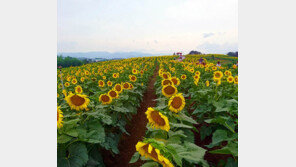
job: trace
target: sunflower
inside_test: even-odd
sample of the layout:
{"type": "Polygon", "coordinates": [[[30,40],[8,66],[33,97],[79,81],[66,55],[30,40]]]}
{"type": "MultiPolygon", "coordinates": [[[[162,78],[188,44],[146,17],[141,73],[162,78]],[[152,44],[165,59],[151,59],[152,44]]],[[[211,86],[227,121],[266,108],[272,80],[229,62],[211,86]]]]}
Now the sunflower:
{"type": "Polygon", "coordinates": [[[200,71],[196,71],[195,74],[196,75],[200,76],[201,72],[200,74],[200,71]]]}
{"type": "Polygon", "coordinates": [[[150,107],[149,107],[145,113],[147,116],[147,118],[149,122],[151,128],[156,129],[160,129],[164,130],[168,132],[170,128],[169,122],[167,117],[158,111],[150,107]]]}
{"type": "Polygon", "coordinates": [[[179,78],[175,77],[172,77],[171,80],[174,84],[174,85],[179,86],[180,85],[180,81],[179,78]]]}
{"type": "Polygon", "coordinates": [[[108,94],[112,99],[116,99],[120,96],[118,96],[118,92],[114,90],[110,90],[108,93],[108,94]]]}
{"type": "Polygon", "coordinates": [[[134,82],[138,79],[137,78],[135,75],[131,75],[130,77],[130,81],[133,82],[134,82]]]}
{"type": "Polygon", "coordinates": [[[107,85],[110,87],[111,87],[113,83],[111,81],[107,81],[107,85]]]}
{"type": "Polygon", "coordinates": [[[132,73],[135,74],[139,73],[138,72],[136,69],[132,69],[132,73]]]}
{"type": "Polygon", "coordinates": [[[223,73],[227,76],[228,76],[232,75],[231,71],[227,70],[223,73]]]}
{"type": "Polygon", "coordinates": [[[83,90],[81,86],[79,85],[75,87],[75,93],[81,94],[82,92],[83,94],[83,90]]]}
{"type": "Polygon", "coordinates": [[[162,77],[163,71],[163,69],[160,69],[158,73],[160,77],[162,77]]]}
{"type": "Polygon", "coordinates": [[[112,102],[112,98],[107,94],[101,94],[99,97],[99,101],[103,102],[101,103],[104,104],[110,104],[112,102]]]}
{"type": "Polygon", "coordinates": [[[238,68],[237,67],[234,63],[233,68],[234,69],[238,68]]]}
{"type": "Polygon", "coordinates": [[[238,84],[238,76],[235,76],[234,79],[234,83],[237,84],[238,84]]]}
{"type": "Polygon", "coordinates": [[[123,90],[122,86],[120,85],[122,84],[117,84],[114,86],[114,90],[115,90],[119,93],[121,93],[123,90]]]}
{"type": "Polygon", "coordinates": [[[104,81],[103,80],[99,80],[98,83],[99,87],[104,87],[105,85],[104,81]]]}
{"type": "Polygon", "coordinates": [[[60,96],[57,92],[57,98],[60,96]]]}
{"type": "Polygon", "coordinates": [[[63,113],[60,109],[60,106],[57,106],[57,127],[59,128],[63,127],[63,113]]]}
{"type": "Polygon", "coordinates": [[[128,89],[133,89],[134,88],[132,84],[130,83],[129,82],[130,88],[128,89]]]}
{"type": "Polygon", "coordinates": [[[103,78],[104,81],[106,78],[106,76],[101,77],[103,78]]]}
{"type": "Polygon", "coordinates": [[[208,80],[205,82],[206,87],[207,85],[207,88],[210,84],[208,80]]]}
{"type": "Polygon", "coordinates": [[[128,82],[126,82],[122,84],[122,87],[125,89],[130,89],[130,86],[128,82]]]}
{"type": "Polygon", "coordinates": [[[185,105],[185,99],[182,94],[183,93],[179,93],[177,94],[172,96],[170,99],[168,104],[170,112],[171,111],[177,113],[183,109],[185,105]]]}
{"type": "Polygon", "coordinates": [[[61,89],[63,86],[62,84],[59,84],[58,87],[59,88],[61,89]]]}
{"type": "Polygon", "coordinates": [[[198,86],[199,80],[198,78],[198,80],[194,80],[194,84],[197,86],[198,86]]]}
{"type": "Polygon", "coordinates": [[[220,71],[215,71],[214,74],[214,80],[219,80],[223,77],[223,73],[220,71]]]}
{"type": "Polygon", "coordinates": [[[117,73],[113,73],[112,77],[114,78],[118,78],[119,76],[119,74],[117,73]]]}
{"type": "Polygon", "coordinates": [[[86,70],[85,73],[85,75],[89,75],[90,74],[89,71],[86,70]]]}
{"type": "Polygon", "coordinates": [[[184,74],[182,74],[181,77],[182,80],[184,80],[188,77],[184,74]]]}
{"type": "Polygon", "coordinates": [[[139,141],[136,145],[136,149],[140,154],[140,155],[151,159],[156,162],[160,163],[163,167],[174,167],[174,165],[165,157],[161,154],[159,149],[153,147],[151,144],[139,141]]]}
{"type": "Polygon", "coordinates": [[[162,74],[162,78],[167,79],[171,77],[170,73],[168,72],[163,72],[162,74]]]}
{"type": "Polygon", "coordinates": [[[66,80],[69,82],[71,81],[71,77],[69,75],[69,78],[68,76],[66,80]]]}
{"type": "Polygon", "coordinates": [[[64,85],[67,87],[71,86],[70,85],[69,81],[68,83],[67,81],[64,85]]]}
{"type": "Polygon", "coordinates": [[[85,78],[83,77],[80,78],[81,82],[84,82],[85,78]]]}
{"type": "Polygon", "coordinates": [[[71,108],[72,109],[74,109],[78,111],[81,110],[86,109],[88,104],[89,104],[90,100],[87,97],[87,95],[77,94],[69,93],[69,94],[65,99],[71,108]]]}
{"type": "Polygon", "coordinates": [[[174,95],[178,92],[177,88],[173,85],[167,85],[163,87],[162,90],[162,94],[167,97],[170,97],[174,95]]]}
{"type": "Polygon", "coordinates": [[[213,80],[218,84],[216,84],[217,86],[221,85],[221,79],[215,79],[217,80],[213,80]]]}
{"type": "Polygon", "coordinates": [[[230,83],[234,82],[234,77],[232,76],[228,76],[227,78],[227,82],[230,83]]]}
{"type": "Polygon", "coordinates": [[[67,91],[65,89],[61,92],[63,93],[66,98],[67,95],[67,91]]]}
{"type": "Polygon", "coordinates": [[[195,79],[193,80],[199,80],[200,79],[200,75],[196,75],[192,77],[195,79]]]}
{"type": "Polygon", "coordinates": [[[175,84],[169,79],[163,79],[161,85],[162,83],[162,86],[175,84]]]}

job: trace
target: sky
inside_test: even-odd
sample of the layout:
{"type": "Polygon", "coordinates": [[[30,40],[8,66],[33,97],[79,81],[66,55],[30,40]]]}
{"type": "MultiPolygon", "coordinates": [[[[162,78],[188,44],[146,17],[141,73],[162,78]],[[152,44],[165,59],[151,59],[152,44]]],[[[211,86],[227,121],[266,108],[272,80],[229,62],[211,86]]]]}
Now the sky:
{"type": "Polygon", "coordinates": [[[220,53],[224,54],[230,51],[238,51],[238,0],[62,0],[58,2],[58,52],[85,52],[96,51],[119,52],[140,52],[156,54],[172,54],[180,51],[186,54],[193,50],[201,51],[203,53],[220,53]]]}

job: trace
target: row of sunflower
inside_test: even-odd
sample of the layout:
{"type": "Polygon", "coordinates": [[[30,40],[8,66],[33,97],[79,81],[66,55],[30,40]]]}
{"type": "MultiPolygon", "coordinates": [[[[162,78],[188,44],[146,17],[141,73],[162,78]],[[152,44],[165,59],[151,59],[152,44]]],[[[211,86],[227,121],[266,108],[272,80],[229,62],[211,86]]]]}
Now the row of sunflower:
{"type": "MultiPolygon", "coordinates": [[[[215,60],[211,60],[212,55],[190,55],[183,62],[174,61],[172,57],[159,57],[158,60],[160,67],[158,80],[155,85],[157,88],[156,93],[158,97],[158,102],[157,107],[148,109],[146,113],[149,123],[147,126],[146,138],[138,143],[136,146],[137,151],[132,158],[131,163],[136,162],[140,154],[142,160],[148,160],[148,163],[156,163],[165,166],[194,166],[198,164],[201,166],[237,166],[238,152],[238,126],[237,122],[238,114],[238,69],[236,65],[226,63],[232,63],[238,59],[230,58],[230,61],[225,61],[220,67],[215,65],[215,60]],[[224,154],[226,158],[216,161],[204,159],[205,154],[208,156],[219,157],[215,154],[224,154]],[[197,63],[202,56],[206,64],[197,63]]],[[[226,59],[226,55],[220,57],[226,59]]],[[[221,55],[214,55],[219,58],[221,55]]]]}
{"type": "Polygon", "coordinates": [[[76,67],[65,68],[57,72],[57,101],[58,105],[57,110],[57,152],[58,166],[104,166],[101,154],[102,150],[109,150],[115,154],[119,153],[117,146],[120,138],[122,134],[126,133],[125,126],[130,119],[132,115],[136,113],[149,78],[154,71],[156,58],[151,57],[145,58],[134,58],[130,59],[109,61],[94,63],[76,67]]]}
{"type": "MultiPolygon", "coordinates": [[[[191,118],[187,111],[185,109],[186,101],[183,93],[178,92],[182,82],[182,77],[168,71],[167,68],[167,62],[174,57],[158,57],[159,68],[160,67],[157,80],[155,85],[158,104],[157,102],[157,107],[153,108],[149,107],[146,113],[148,121],[146,135],[143,141],[139,141],[135,147],[137,151],[131,159],[130,163],[135,163],[141,155],[141,159],[148,161],[143,165],[149,164],[157,166],[159,164],[164,167],[183,166],[194,166],[197,164],[204,166],[208,166],[208,163],[204,159],[204,155],[206,150],[194,144],[194,135],[193,131],[197,129],[193,126],[198,122],[191,118]]],[[[171,66],[170,69],[175,72],[175,67],[171,66]]]]}

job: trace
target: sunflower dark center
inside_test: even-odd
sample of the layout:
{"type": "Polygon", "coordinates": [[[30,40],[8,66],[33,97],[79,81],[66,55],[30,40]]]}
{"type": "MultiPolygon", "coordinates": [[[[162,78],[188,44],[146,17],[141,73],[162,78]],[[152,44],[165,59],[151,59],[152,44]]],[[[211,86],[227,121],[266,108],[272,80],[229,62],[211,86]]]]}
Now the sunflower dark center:
{"type": "Polygon", "coordinates": [[[171,79],[174,84],[177,85],[177,81],[178,83],[177,79],[173,78],[171,79]]]}
{"type": "Polygon", "coordinates": [[[173,83],[169,80],[164,80],[163,84],[166,85],[171,84],[173,83]]]}
{"type": "Polygon", "coordinates": [[[142,147],[146,153],[155,159],[158,160],[158,156],[155,150],[155,148],[152,148],[152,150],[150,154],[148,151],[149,144],[148,144],[142,147]]]}
{"type": "Polygon", "coordinates": [[[116,97],[117,95],[118,94],[114,91],[112,91],[108,94],[112,97],[116,97]]]}
{"type": "Polygon", "coordinates": [[[109,102],[110,99],[109,96],[105,95],[104,94],[101,98],[103,102],[109,102]]]}
{"type": "Polygon", "coordinates": [[[57,122],[59,119],[59,112],[57,110],[57,122]]]}
{"type": "Polygon", "coordinates": [[[215,76],[216,78],[220,78],[220,73],[216,73],[215,76]]]}
{"type": "Polygon", "coordinates": [[[168,75],[167,74],[163,74],[163,76],[166,80],[168,77],[168,75]]]}
{"type": "Polygon", "coordinates": [[[73,95],[70,99],[72,103],[76,106],[80,106],[80,105],[84,104],[85,100],[85,99],[77,95],[73,95]]]}
{"type": "Polygon", "coordinates": [[[129,88],[129,84],[127,83],[125,83],[124,86],[125,90],[127,88],[129,88]]]}
{"type": "Polygon", "coordinates": [[[182,103],[182,99],[179,97],[174,97],[171,104],[173,107],[173,108],[177,109],[181,107],[182,103]]]}
{"type": "Polygon", "coordinates": [[[169,95],[171,95],[175,93],[175,89],[171,86],[168,86],[164,88],[165,93],[169,95]]]}
{"type": "Polygon", "coordinates": [[[118,85],[114,88],[118,91],[121,91],[121,87],[122,86],[118,85]]]}
{"type": "Polygon", "coordinates": [[[157,122],[155,123],[161,126],[164,126],[165,124],[165,120],[159,115],[158,111],[153,111],[152,113],[151,111],[151,116],[154,122],[157,122]]]}

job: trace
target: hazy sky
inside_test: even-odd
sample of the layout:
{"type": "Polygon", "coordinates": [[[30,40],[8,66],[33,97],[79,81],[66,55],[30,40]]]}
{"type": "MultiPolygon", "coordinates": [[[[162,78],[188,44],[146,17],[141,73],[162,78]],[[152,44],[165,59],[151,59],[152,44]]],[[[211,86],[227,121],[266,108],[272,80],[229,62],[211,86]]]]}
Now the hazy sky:
{"type": "Polygon", "coordinates": [[[238,50],[238,0],[60,0],[58,3],[58,52],[78,52],[99,51],[118,52],[137,51],[156,54],[163,54],[181,51],[186,54],[192,50],[197,50],[206,53],[224,53],[238,50]]]}

